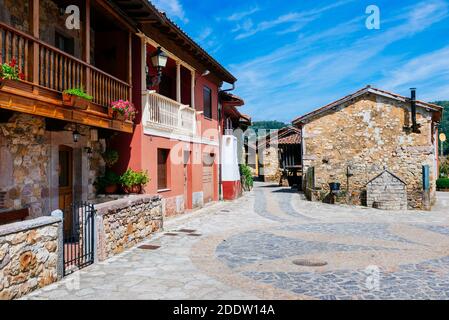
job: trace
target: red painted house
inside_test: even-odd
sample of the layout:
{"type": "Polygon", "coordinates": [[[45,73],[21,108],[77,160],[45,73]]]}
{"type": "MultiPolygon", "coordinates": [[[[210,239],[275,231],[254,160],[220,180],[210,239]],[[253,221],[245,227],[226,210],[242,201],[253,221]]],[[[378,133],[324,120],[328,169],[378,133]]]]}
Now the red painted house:
{"type": "Polygon", "coordinates": [[[133,52],[133,101],[139,113],[137,118],[133,136],[117,135],[110,146],[120,151],[121,159],[116,169],[122,171],[129,167],[135,170],[147,171],[151,180],[145,188],[145,193],[162,195],[165,200],[165,211],[167,216],[181,213],[186,210],[201,207],[205,204],[219,199],[219,177],[220,141],[221,133],[219,114],[219,92],[224,82],[233,85],[237,79],[225,69],[166,16],[146,0],[133,0],[125,2],[117,2],[117,6],[137,23],[141,34],[134,39],[134,48],[142,48],[133,52]],[[156,61],[162,62],[159,69],[156,61]]]}

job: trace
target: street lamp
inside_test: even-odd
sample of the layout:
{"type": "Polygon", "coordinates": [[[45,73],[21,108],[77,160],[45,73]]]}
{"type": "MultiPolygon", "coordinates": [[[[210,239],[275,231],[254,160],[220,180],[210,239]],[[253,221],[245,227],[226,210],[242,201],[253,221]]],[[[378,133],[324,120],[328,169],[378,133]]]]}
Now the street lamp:
{"type": "Polygon", "coordinates": [[[162,69],[166,67],[168,59],[168,55],[164,52],[162,51],[161,47],[158,47],[151,57],[151,63],[153,67],[157,70],[157,75],[152,77],[150,76],[148,66],[146,68],[146,79],[147,87],[152,87],[157,85],[161,83],[162,77],[162,69]]]}

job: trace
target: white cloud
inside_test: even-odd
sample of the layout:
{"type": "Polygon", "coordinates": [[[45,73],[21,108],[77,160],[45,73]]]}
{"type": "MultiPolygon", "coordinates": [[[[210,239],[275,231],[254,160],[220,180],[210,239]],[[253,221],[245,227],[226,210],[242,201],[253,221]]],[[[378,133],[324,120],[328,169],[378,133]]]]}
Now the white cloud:
{"type": "Polygon", "coordinates": [[[408,94],[400,90],[412,79],[414,85],[423,87],[423,99],[431,100],[444,98],[444,94],[449,94],[449,47],[403,62],[404,56],[386,56],[382,53],[392,44],[412,37],[448,17],[448,6],[444,1],[422,1],[412,8],[407,8],[395,25],[390,27],[383,26],[381,30],[364,32],[365,37],[360,37],[359,31],[364,30],[364,18],[358,18],[317,33],[301,35],[296,42],[284,46],[266,55],[232,66],[231,69],[238,79],[237,93],[245,98],[246,104],[244,111],[253,115],[256,120],[260,117],[288,121],[296,116],[341,97],[367,84],[377,85],[373,80],[384,77],[379,83],[379,87],[408,94]],[[423,81],[417,83],[417,78],[423,81]],[[399,65],[397,69],[392,68],[399,65]]]}
{"type": "Polygon", "coordinates": [[[280,16],[275,19],[271,20],[263,21],[258,24],[253,28],[237,28],[237,30],[243,30],[243,32],[236,36],[235,40],[238,40],[250,37],[260,32],[268,30],[284,24],[294,23],[293,26],[285,30],[278,32],[278,34],[283,34],[288,33],[295,32],[299,30],[308,23],[315,20],[319,18],[321,14],[325,12],[349,3],[355,0],[342,0],[333,4],[323,7],[301,12],[293,12],[286,14],[280,16]]]}
{"type": "Polygon", "coordinates": [[[226,20],[231,21],[238,21],[255,13],[261,10],[260,9],[259,7],[254,7],[245,11],[237,12],[226,18],[226,20]]]}
{"type": "Polygon", "coordinates": [[[151,0],[152,3],[161,11],[162,11],[166,12],[169,17],[174,18],[172,17],[177,18],[183,22],[188,24],[188,20],[187,18],[184,10],[179,0],[151,0]]]}

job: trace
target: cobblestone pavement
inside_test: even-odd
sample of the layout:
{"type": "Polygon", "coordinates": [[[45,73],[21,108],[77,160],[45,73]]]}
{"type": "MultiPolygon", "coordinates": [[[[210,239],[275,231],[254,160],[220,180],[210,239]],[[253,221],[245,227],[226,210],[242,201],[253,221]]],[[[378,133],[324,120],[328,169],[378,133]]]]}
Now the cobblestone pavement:
{"type": "Polygon", "coordinates": [[[305,201],[300,194],[289,189],[259,183],[253,192],[236,201],[216,204],[191,214],[165,221],[165,230],[146,242],[162,246],[156,250],[146,250],[135,248],[105,262],[95,264],[72,275],[59,282],[29,295],[24,299],[449,299],[449,198],[444,193],[434,212],[386,212],[359,207],[335,206],[305,201]],[[325,266],[305,266],[294,264],[295,260],[306,260],[307,264],[321,263],[325,266]],[[192,236],[180,229],[192,229],[197,231],[192,236]],[[177,235],[166,235],[167,230],[177,235]]]}

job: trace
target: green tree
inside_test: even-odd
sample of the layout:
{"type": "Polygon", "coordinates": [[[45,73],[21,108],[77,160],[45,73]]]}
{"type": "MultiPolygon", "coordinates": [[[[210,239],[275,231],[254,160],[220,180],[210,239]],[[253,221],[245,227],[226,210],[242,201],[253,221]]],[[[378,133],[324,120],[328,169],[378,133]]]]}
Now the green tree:
{"type": "Polygon", "coordinates": [[[274,120],[272,121],[257,121],[253,122],[251,128],[256,132],[261,129],[270,130],[280,129],[287,126],[288,124],[278,121],[274,120]]]}

